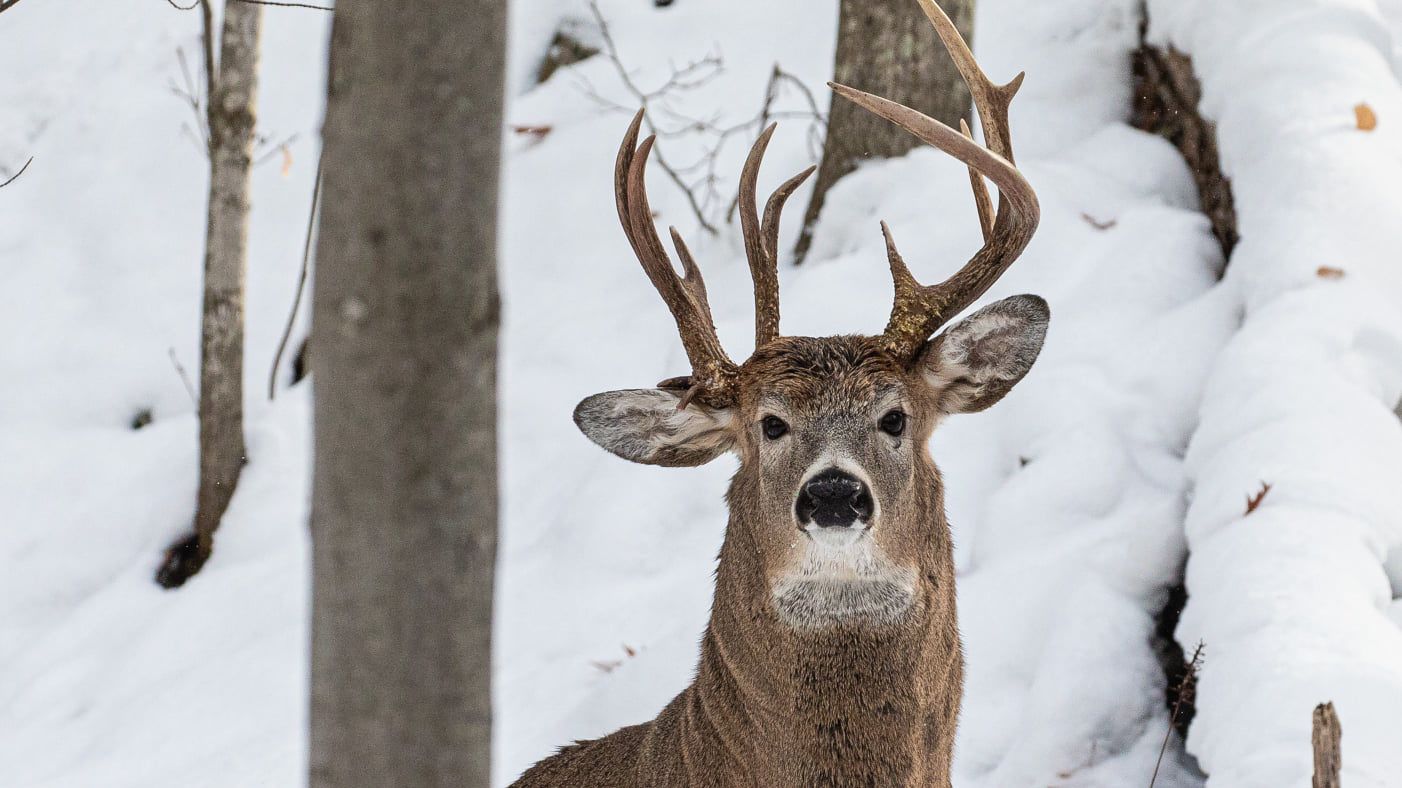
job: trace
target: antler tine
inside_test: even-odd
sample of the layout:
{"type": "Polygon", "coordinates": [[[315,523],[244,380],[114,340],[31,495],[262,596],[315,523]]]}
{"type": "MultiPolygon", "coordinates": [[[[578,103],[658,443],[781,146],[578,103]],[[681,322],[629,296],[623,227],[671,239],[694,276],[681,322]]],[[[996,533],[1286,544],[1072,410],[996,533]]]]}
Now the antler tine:
{"type": "Polygon", "coordinates": [[[711,314],[708,300],[708,296],[704,280],[692,254],[677,229],[673,226],[669,226],[669,232],[674,246],[682,263],[683,271],[682,286],[707,315],[711,314]]]}
{"type": "Polygon", "coordinates": [[[754,285],[755,309],[755,347],[760,347],[778,337],[780,312],[777,264],[778,233],[781,213],[786,200],[817,168],[810,167],[787,181],[772,193],[766,204],[762,223],[757,208],[756,193],[758,174],[763,157],[777,124],[770,124],[759,136],[753,145],[742,170],[739,188],[739,206],[746,253],[754,285]]]}
{"type": "Polygon", "coordinates": [[[1005,85],[998,85],[990,80],[978,64],[972,52],[952,21],[935,0],[917,0],[970,90],[974,105],[978,112],[988,147],[1010,162],[1014,161],[1008,117],[1011,102],[1022,85],[1025,73],[1020,73],[1005,85]]]}
{"type": "Polygon", "coordinates": [[[1039,222],[1040,210],[1034,190],[1014,165],[1008,119],[1009,104],[1022,83],[1022,74],[1000,87],[987,79],[954,25],[933,0],[918,0],[970,89],[981,119],[988,148],[975,143],[965,123],[962,133],[903,105],[845,86],[828,83],[834,91],[871,112],[901,126],[926,143],[955,157],[968,167],[985,244],[957,273],[935,286],[922,286],[914,280],[895,248],[888,229],[883,226],[896,291],[891,316],[884,334],[888,350],[903,358],[911,358],[941,325],[986,292],[1027,246],[1039,222]],[[999,189],[998,209],[995,216],[983,177],[990,178],[999,189]]]}
{"type": "MultiPolygon", "coordinates": [[[[994,223],[994,215],[992,201],[983,178],[976,169],[971,166],[968,170],[983,238],[985,244],[991,239],[994,223]]],[[[973,140],[972,134],[967,122],[960,119],[960,131],[966,139],[973,140]]]]}
{"type": "Polygon", "coordinates": [[[615,171],[615,188],[618,213],[626,235],[643,269],[674,317],[682,343],[692,366],[688,392],[682,406],[693,398],[715,407],[724,407],[733,403],[736,368],[721,346],[708,305],[704,282],[692,256],[673,228],[672,235],[684,267],[685,278],[679,277],[658,235],[646,194],[645,170],[656,137],[652,135],[636,146],[642,119],[641,110],[631,123],[618,155],[615,171]]]}

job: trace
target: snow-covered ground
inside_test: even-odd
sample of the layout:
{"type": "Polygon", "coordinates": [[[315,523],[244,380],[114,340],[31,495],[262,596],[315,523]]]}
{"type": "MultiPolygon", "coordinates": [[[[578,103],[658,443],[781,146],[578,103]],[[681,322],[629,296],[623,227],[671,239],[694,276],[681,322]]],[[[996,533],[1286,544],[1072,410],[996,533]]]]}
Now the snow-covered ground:
{"type": "Polygon", "coordinates": [[[1191,556],[1186,573],[1190,597],[1178,638],[1206,642],[1209,656],[1189,745],[1216,782],[1228,785],[1296,785],[1309,774],[1309,711],[1318,701],[1334,700],[1343,726],[1343,784],[1350,786],[1402,786],[1402,614],[1402,463],[1402,432],[1395,410],[1402,392],[1402,102],[1392,30],[1373,3],[1266,0],[1229,3],[1152,0],[1153,36],[1193,53],[1203,77],[1205,111],[1218,120],[1225,169],[1234,180],[1242,237],[1222,287],[1243,323],[1212,365],[1186,463],[1194,494],[1184,525],[1191,556]],[[1354,106],[1367,104],[1380,121],[1372,132],[1359,131],[1354,106]],[[1243,499],[1266,483],[1272,485],[1256,511],[1245,517],[1243,499]],[[1320,267],[1342,270],[1342,277],[1320,277],[1320,267]]]}
{"type": "MultiPolygon", "coordinates": [[[[1045,218],[1031,249],[987,298],[1035,291],[1055,313],[1045,353],[1026,381],[992,412],[950,420],[931,444],[948,484],[969,667],[954,781],[958,786],[1146,786],[1168,727],[1153,621],[1187,559],[1188,605],[1177,640],[1208,645],[1197,714],[1186,748],[1173,736],[1157,785],[1212,787],[1307,785],[1309,709],[1333,699],[1343,720],[1346,785],[1402,785],[1402,560],[1402,428],[1392,410],[1402,393],[1402,222],[1402,96],[1395,69],[1402,3],[1361,0],[1151,0],[1152,35],[1194,54],[1236,193],[1243,239],[1220,285],[1221,259],[1180,156],[1162,140],[1128,129],[1129,53],[1138,42],[1139,0],[980,0],[974,49],[995,80],[1029,72],[1012,117],[1020,163],[1041,196],[1045,218]],[[1358,131],[1352,107],[1365,101],[1378,115],[1376,131],[1358,131]],[[1259,509],[1244,517],[1245,497],[1271,482],[1259,509]]],[[[309,386],[301,384],[266,402],[268,366],[292,294],[315,164],[328,17],[317,11],[267,8],[260,128],[275,143],[298,136],[255,171],[247,369],[250,460],[209,567],[180,592],[161,592],[149,580],[161,548],[188,525],[195,484],[193,407],[169,355],[195,371],[205,162],[181,129],[193,116],[169,88],[183,82],[175,50],[196,53],[197,18],[156,0],[29,0],[0,17],[0,74],[0,108],[0,169],[35,161],[0,197],[0,611],[0,786],[297,786],[305,758],[309,386]],[[154,423],[134,432],[130,420],[146,408],[154,423]]],[[[507,132],[503,198],[502,553],[498,593],[496,782],[503,784],[558,745],[649,718],[689,680],[724,522],[729,460],[691,471],[632,466],[589,445],[568,418],[579,398],[687,371],[668,316],[631,255],[614,215],[610,171],[632,99],[610,63],[596,56],[533,85],[536,61],[564,18],[589,31],[591,13],[576,0],[513,2],[510,124],[550,127],[543,137],[507,132]]],[[[965,172],[935,150],[864,167],[832,191],[807,264],[781,271],[786,333],[879,331],[891,297],[877,221],[887,219],[918,276],[933,281],[963,262],[980,241],[965,172]]],[[[659,125],[680,126],[665,110],[727,126],[755,116],[776,61],[826,101],[837,6],[832,0],[681,0],[664,10],[638,0],[599,3],[631,77],[647,91],[678,66],[716,54],[724,67],[653,111],[659,125]]],[[[720,333],[735,357],[748,351],[751,292],[737,227],[722,220],[754,128],[730,137],[718,158],[717,236],[699,230],[680,192],[655,171],[651,192],[660,223],[680,226],[705,268],[720,333]]],[[[761,191],[813,162],[804,119],[783,119],[765,162],[761,191]]],[[[695,161],[715,138],[702,131],[663,139],[669,161],[695,161]]],[[[792,245],[807,188],[793,199],[783,245],[792,245]]],[[[775,109],[802,112],[802,94],[788,88],[775,109]]]]}

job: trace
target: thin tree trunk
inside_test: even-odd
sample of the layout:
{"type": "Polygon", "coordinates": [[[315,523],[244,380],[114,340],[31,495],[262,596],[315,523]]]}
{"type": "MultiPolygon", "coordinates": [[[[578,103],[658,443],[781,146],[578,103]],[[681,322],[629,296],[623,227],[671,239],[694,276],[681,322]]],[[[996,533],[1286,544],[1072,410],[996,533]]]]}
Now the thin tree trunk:
{"type": "MultiPolygon", "coordinates": [[[[970,119],[971,95],[916,0],[841,0],[833,80],[904,104],[957,128],[959,119],[970,119]]],[[[845,100],[833,99],[821,163],[796,248],[796,263],[805,258],[828,190],[866,158],[889,158],[901,156],[920,143],[909,133],[845,100]]],[[[971,43],[975,0],[938,0],[961,34],[971,43]]]]}
{"type": "MultiPolygon", "coordinates": [[[[244,293],[249,205],[249,178],[254,131],[262,6],[230,1],[224,11],[217,78],[210,79],[208,117],[211,170],[204,277],[199,407],[200,475],[193,534],[171,546],[156,577],[164,587],[178,587],[201,568],[212,552],[214,535],[234,493],[246,456],[243,432],[243,375],[244,293]]],[[[214,33],[206,27],[206,38],[214,33]]]]}
{"type": "Polygon", "coordinates": [[[403,6],[378,0],[337,0],[334,19],[324,153],[323,206],[314,290],[311,354],[315,403],[315,462],[312,517],[313,587],[311,785],[315,788],[354,786],[486,786],[489,780],[491,619],[497,509],[495,379],[498,303],[495,269],[495,225],[503,84],[505,0],[421,0],[408,14],[403,6]]]}

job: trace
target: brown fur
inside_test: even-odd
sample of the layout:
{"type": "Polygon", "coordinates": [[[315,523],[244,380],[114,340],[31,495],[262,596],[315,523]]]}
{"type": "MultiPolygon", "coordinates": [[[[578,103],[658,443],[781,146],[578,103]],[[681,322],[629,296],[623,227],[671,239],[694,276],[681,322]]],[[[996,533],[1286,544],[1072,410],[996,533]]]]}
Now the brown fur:
{"type": "Polygon", "coordinates": [[[740,401],[729,427],[742,464],[726,495],[732,511],[719,560],[714,601],[694,681],[652,721],[565,748],[533,767],[514,784],[522,788],[553,786],[947,786],[964,670],[956,616],[952,548],[939,473],[926,448],[948,388],[933,383],[936,361],[924,358],[907,369],[882,350],[879,337],[781,338],[762,349],[740,369],[740,401]],[[871,536],[894,564],[914,571],[914,592],[909,605],[894,621],[846,620],[831,626],[796,627],[776,610],[774,583],[793,563],[792,493],[807,466],[808,454],[791,463],[774,463],[756,426],[768,405],[781,400],[797,441],[841,441],[840,432],[876,423],[871,404],[894,393],[909,415],[908,446],[894,449],[908,458],[861,462],[884,511],[871,536]]]}

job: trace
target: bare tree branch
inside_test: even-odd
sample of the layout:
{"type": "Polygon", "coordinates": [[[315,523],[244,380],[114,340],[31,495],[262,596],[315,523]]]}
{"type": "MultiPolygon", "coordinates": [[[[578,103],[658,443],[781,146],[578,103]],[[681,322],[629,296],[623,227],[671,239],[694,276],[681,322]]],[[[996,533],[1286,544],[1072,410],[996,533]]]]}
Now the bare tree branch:
{"type": "Polygon", "coordinates": [[[326,11],[334,11],[334,7],[303,3],[293,2],[277,2],[273,0],[237,0],[240,2],[257,5],[281,7],[301,8],[308,9],[326,11]]]}
{"type": "Polygon", "coordinates": [[[191,400],[192,404],[198,408],[198,396],[185,368],[178,359],[174,346],[168,348],[168,356],[176,372],[180,378],[191,400]]]}
{"type": "Polygon", "coordinates": [[[0,12],[3,12],[18,4],[19,0],[0,0],[0,12]]]}
{"type": "MultiPolygon", "coordinates": [[[[765,91],[763,106],[754,116],[733,125],[722,126],[716,118],[699,118],[678,112],[667,105],[666,100],[673,95],[701,87],[721,74],[724,67],[723,57],[717,51],[679,67],[673,63],[669,77],[656,88],[645,89],[638,84],[623,61],[609,26],[595,0],[590,0],[589,7],[600,32],[603,54],[612,66],[624,87],[645,110],[645,119],[649,132],[662,139],[697,133],[710,134],[713,139],[699,158],[688,164],[677,164],[666,156],[660,143],[653,148],[654,159],[676,186],[684,192],[691,209],[701,227],[712,235],[718,231],[709,217],[722,198],[718,186],[721,178],[717,170],[720,157],[731,137],[752,130],[756,134],[775,118],[803,118],[817,125],[826,121],[810,91],[802,82],[775,64],[765,91]],[[773,110],[781,84],[796,84],[805,96],[810,110],[805,112],[773,110]],[[676,125],[671,129],[658,125],[658,118],[665,118],[676,125]]],[[[582,75],[576,74],[579,85],[587,96],[607,110],[633,114],[637,106],[624,106],[604,96],[582,75]]],[[[810,148],[815,136],[810,127],[810,148]]],[[[733,215],[733,202],[726,213],[733,215]]]]}
{"type": "MultiPolygon", "coordinates": [[[[334,11],[334,7],[306,3],[292,2],[277,2],[273,0],[237,0],[241,2],[259,5],[281,7],[302,8],[326,11],[334,11]]],[[[189,6],[182,6],[172,0],[165,1],[174,8],[184,11],[193,10],[196,6],[201,4],[203,0],[193,0],[189,6]]],[[[10,0],[9,4],[16,3],[20,0],[10,0]]],[[[5,4],[0,10],[4,10],[5,4]]]]}
{"type": "Polygon", "coordinates": [[[202,93],[190,69],[182,47],[177,47],[176,56],[179,64],[184,85],[178,85],[172,80],[169,86],[172,93],[189,105],[195,118],[194,128],[182,123],[182,128],[193,137],[204,154],[208,155],[210,144],[207,125],[208,117],[204,108],[205,97],[202,93]]]}
{"type": "Polygon", "coordinates": [[[1148,788],[1154,788],[1166,750],[1180,713],[1186,704],[1191,704],[1195,698],[1197,682],[1202,665],[1205,644],[1199,641],[1186,667],[1186,671],[1176,690],[1176,700],[1170,716],[1169,723],[1148,788]]]}
{"type": "MultiPolygon", "coordinates": [[[[645,110],[649,108],[649,101],[656,97],[640,89],[622,63],[610,29],[595,0],[590,0],[589,8],[599,27],[604,45],[606,56],[615,69],[624,85],[639,101],[645,110]]],[[[708,221],[693,192],[666,158],[660,147],[654,147],[655,160],[672,181],[685,193],[688,202],[700,225],[709,233],[713,235],[717,233],[716,227],[708,221]]],[[[658,133],[651,118],[645,113],[645,121],[652,133],[658,133]]]]}
{"type": "Polygon", "coordinates": [[[308,278],[310,252],[312,244],[320,199],[324,155],[319,157],[306,233],[299,277],[288,319],[278,345],[269,375],[268,397],[270,401],[275,400],[276,383],[278,371],[293,330],[308,278]]]}
{"type": "MultiPolygon", "coordinates": [[[[0,184],[0,188],[4,188],[12,183],[22,175],[27,169],[30,164],[34,160],[32,155],[19,170],[12,176],[0,184]]],[[[12,0],[12,2],[18,2],[18,0],[12,0]]]]}

